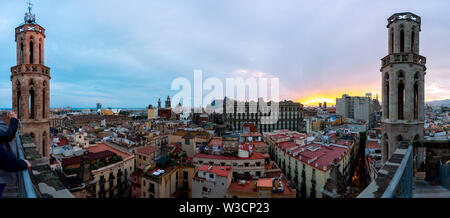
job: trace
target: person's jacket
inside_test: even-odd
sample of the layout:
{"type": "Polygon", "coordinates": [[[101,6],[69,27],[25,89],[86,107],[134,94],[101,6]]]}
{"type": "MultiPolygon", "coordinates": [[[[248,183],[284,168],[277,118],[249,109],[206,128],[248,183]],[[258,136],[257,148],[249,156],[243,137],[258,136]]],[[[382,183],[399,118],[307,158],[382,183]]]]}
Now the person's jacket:
{"type": "Polygon", "coordinates": [[[0,184],[11,184],[17,182],[16,172],[27,169],[27,165],[25,161],[16,158],[17,154],[15,143],[13,141],[14,138],[19,125],[19,121],[15,118],[11,118],[9,127],[4,121],[0,120],[0,184]]]}

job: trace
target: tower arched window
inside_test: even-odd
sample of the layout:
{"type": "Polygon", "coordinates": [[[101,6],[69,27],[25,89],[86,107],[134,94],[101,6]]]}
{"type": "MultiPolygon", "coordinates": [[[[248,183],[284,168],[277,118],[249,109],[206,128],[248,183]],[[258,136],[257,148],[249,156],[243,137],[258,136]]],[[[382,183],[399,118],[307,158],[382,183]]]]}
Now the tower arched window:
{"type": "Polygon", "coordinates": [[[42,94],[42,118],[44,118],[45,120],[46,116],[46,89],[47,85],[45,80],[43,83],[42,94]]]}
{"type": "Polygon", "coordinates": [[[47,151],[46,147],[46,143],[47,133],[44,131],[42,135],[42,156],[45,157],[46,155],[46,151],[47,151]]]}
{"type": "Polygon", "coordinates": [[[400,52],[404,52],[405,40],[405,36],[403,28],[401,31],[400,29],[400,52]]]}
{"type": "Polygon", "coordinates": [[[411,46],[410,44],[411,48],[411,52],[414,53],[414,48],[415,34],[414,27],[411,34],[411,46]]]}
{"type": "Polygon", "coordinates": [[[385,113],[386,113],[386,118],[389,119],[389,111],[390,95],[389,74],[387,73],[385,73],[385,81],[386,97],[386,101],[382,104],[385,104],[385,111],[382,112],[385,113]]]}
{"type": "Polygon", "coordinates": [[[29,50],[30,50],[29,56],[30,60],[30,64],[33,64],[34,52],[34,44],[32,40],[30,42],[30,46],[29,50]]]}
{"type": "Polygon", "coordinates": [[[42,64],[42,51],[41,44],[39,44],[39,64],[42,64]]]}
{"type": "Polygon", "coordinates": [[[398,92],[397,94],[398,98],[397,104],[398,118],[399,120],[403,120],[404,118],[404,114],[405,96],[405,89],[404,78],[404,74],[401,70],[399,73],[398,92]]]}
{"type": "Polygon", "coordinates": [[[16,90],[17,94],[16,92],[17,108],[17,115],[20,120],[21,117],[21,108],[22,110],[21,103],[22,103],[21,100],[21,83],[18,81],[16,85],[16,90]]]}
{"type": "Polygon", "coordinates": [[[418,100],[419,91],[418,93],[419,87],[419,72],[416,72],[415,77],[414,75],[415,80],[414,85],[414,119],[418,119],[418,107],[419,99],[418,100]]]}
{"type": "Polygon", "coordinates": [[[31,88],[29,92],[29,117],[30,119],[34,119],[35,117],[35,93],[34,88],[31,88]]]}
{"type": "Polygon", "coordinates": [[[391,33],[390,40],[391,38],[390,43],[391,41],[390,52],[391,54],[394,53],[394,31],[395,30],[391,29],[391,33]]]}
{"type": "Polygon", "coordinates": [[[20,44],[20,55],[19,53],[20,57],[20,64],[23,64],[24,62],[24,47],[23,40],[20,44]]]}

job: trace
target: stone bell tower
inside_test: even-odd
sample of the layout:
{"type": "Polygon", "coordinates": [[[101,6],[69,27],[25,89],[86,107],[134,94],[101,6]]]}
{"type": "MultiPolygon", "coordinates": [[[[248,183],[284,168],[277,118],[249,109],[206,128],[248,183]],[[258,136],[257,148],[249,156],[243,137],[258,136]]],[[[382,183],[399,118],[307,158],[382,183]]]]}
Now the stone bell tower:
{"type": "Polygon", "coordinates": [[[394,14],[388,20],[388,55],[382,59],[382,109],[383,113],[382,122],[382,137],[383,163],[387,161],[397,147],[399,142],[423,139],[424,135],[424,80],[426,73],[426,58],[419,55],[419,40],[421,28],[421,18],[413,13],[408,12],[394,14]]]}
{"type": "Polygon", "coordinates": [[[17,65],[11,68],[12,94],[12,108],[17,114],[23,125],[23,133],[30,134],[39,151],[43,156],[48,157],[50,145],[49,112],[49,93],[50,69],[44,65],[44,51],[45,29],[36,23],[36,18],[32,11],[31,2],[29,6],[24,18],[24,23],[15,29],[15,39],[17,51],[17,65]]]}

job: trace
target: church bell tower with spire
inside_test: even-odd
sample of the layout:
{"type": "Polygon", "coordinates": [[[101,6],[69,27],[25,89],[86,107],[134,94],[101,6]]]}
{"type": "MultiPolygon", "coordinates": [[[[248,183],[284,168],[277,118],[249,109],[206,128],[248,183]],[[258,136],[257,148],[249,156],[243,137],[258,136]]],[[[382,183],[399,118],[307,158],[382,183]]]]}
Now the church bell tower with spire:
{"type": "Polygon", "coordinates": [[[36,23],[36,16],[32,12],[32,5],[29,1],[27,11],[24,17],[24,23],[15,29],[15,36],[17,60],[16,66],[11,68],[12,96],[12,106],[13,110],[18,116],[22,123],[24,133],[30,134],[42,156],[49,157],[50,147],[50,124],[49,120],[50,104],[50,69],[44,65],[44,53],[45,29],[36,23]]]}
{"type": "Polygon", "coordinates": [[[426,58],[420,55],[419,50],[419,41],[421,29],[421,18],[413,13],[407,12],[405,13],[397,13],[388,18],[388,55],[382,59],[381,75],[382,77],[382,136],[383,163],[388,160],[401,142],[424,139],[424,90],[426,70],[426,58]]]}

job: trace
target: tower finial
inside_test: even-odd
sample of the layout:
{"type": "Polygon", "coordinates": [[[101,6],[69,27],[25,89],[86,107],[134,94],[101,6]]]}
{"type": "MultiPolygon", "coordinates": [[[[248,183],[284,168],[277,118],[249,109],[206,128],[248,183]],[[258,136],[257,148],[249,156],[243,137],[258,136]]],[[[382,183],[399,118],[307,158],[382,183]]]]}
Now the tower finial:
{"type": "Polygon", "coordinates": [[[30,0],[27,2],[28,6],[28,12],[26,13],[25,14],[24,20],[27,25],[27,23],[30,24],[34,24],[36,20],[36,18],[35,14],[32,14],[32,5],[31,0],[30,0]]]}

